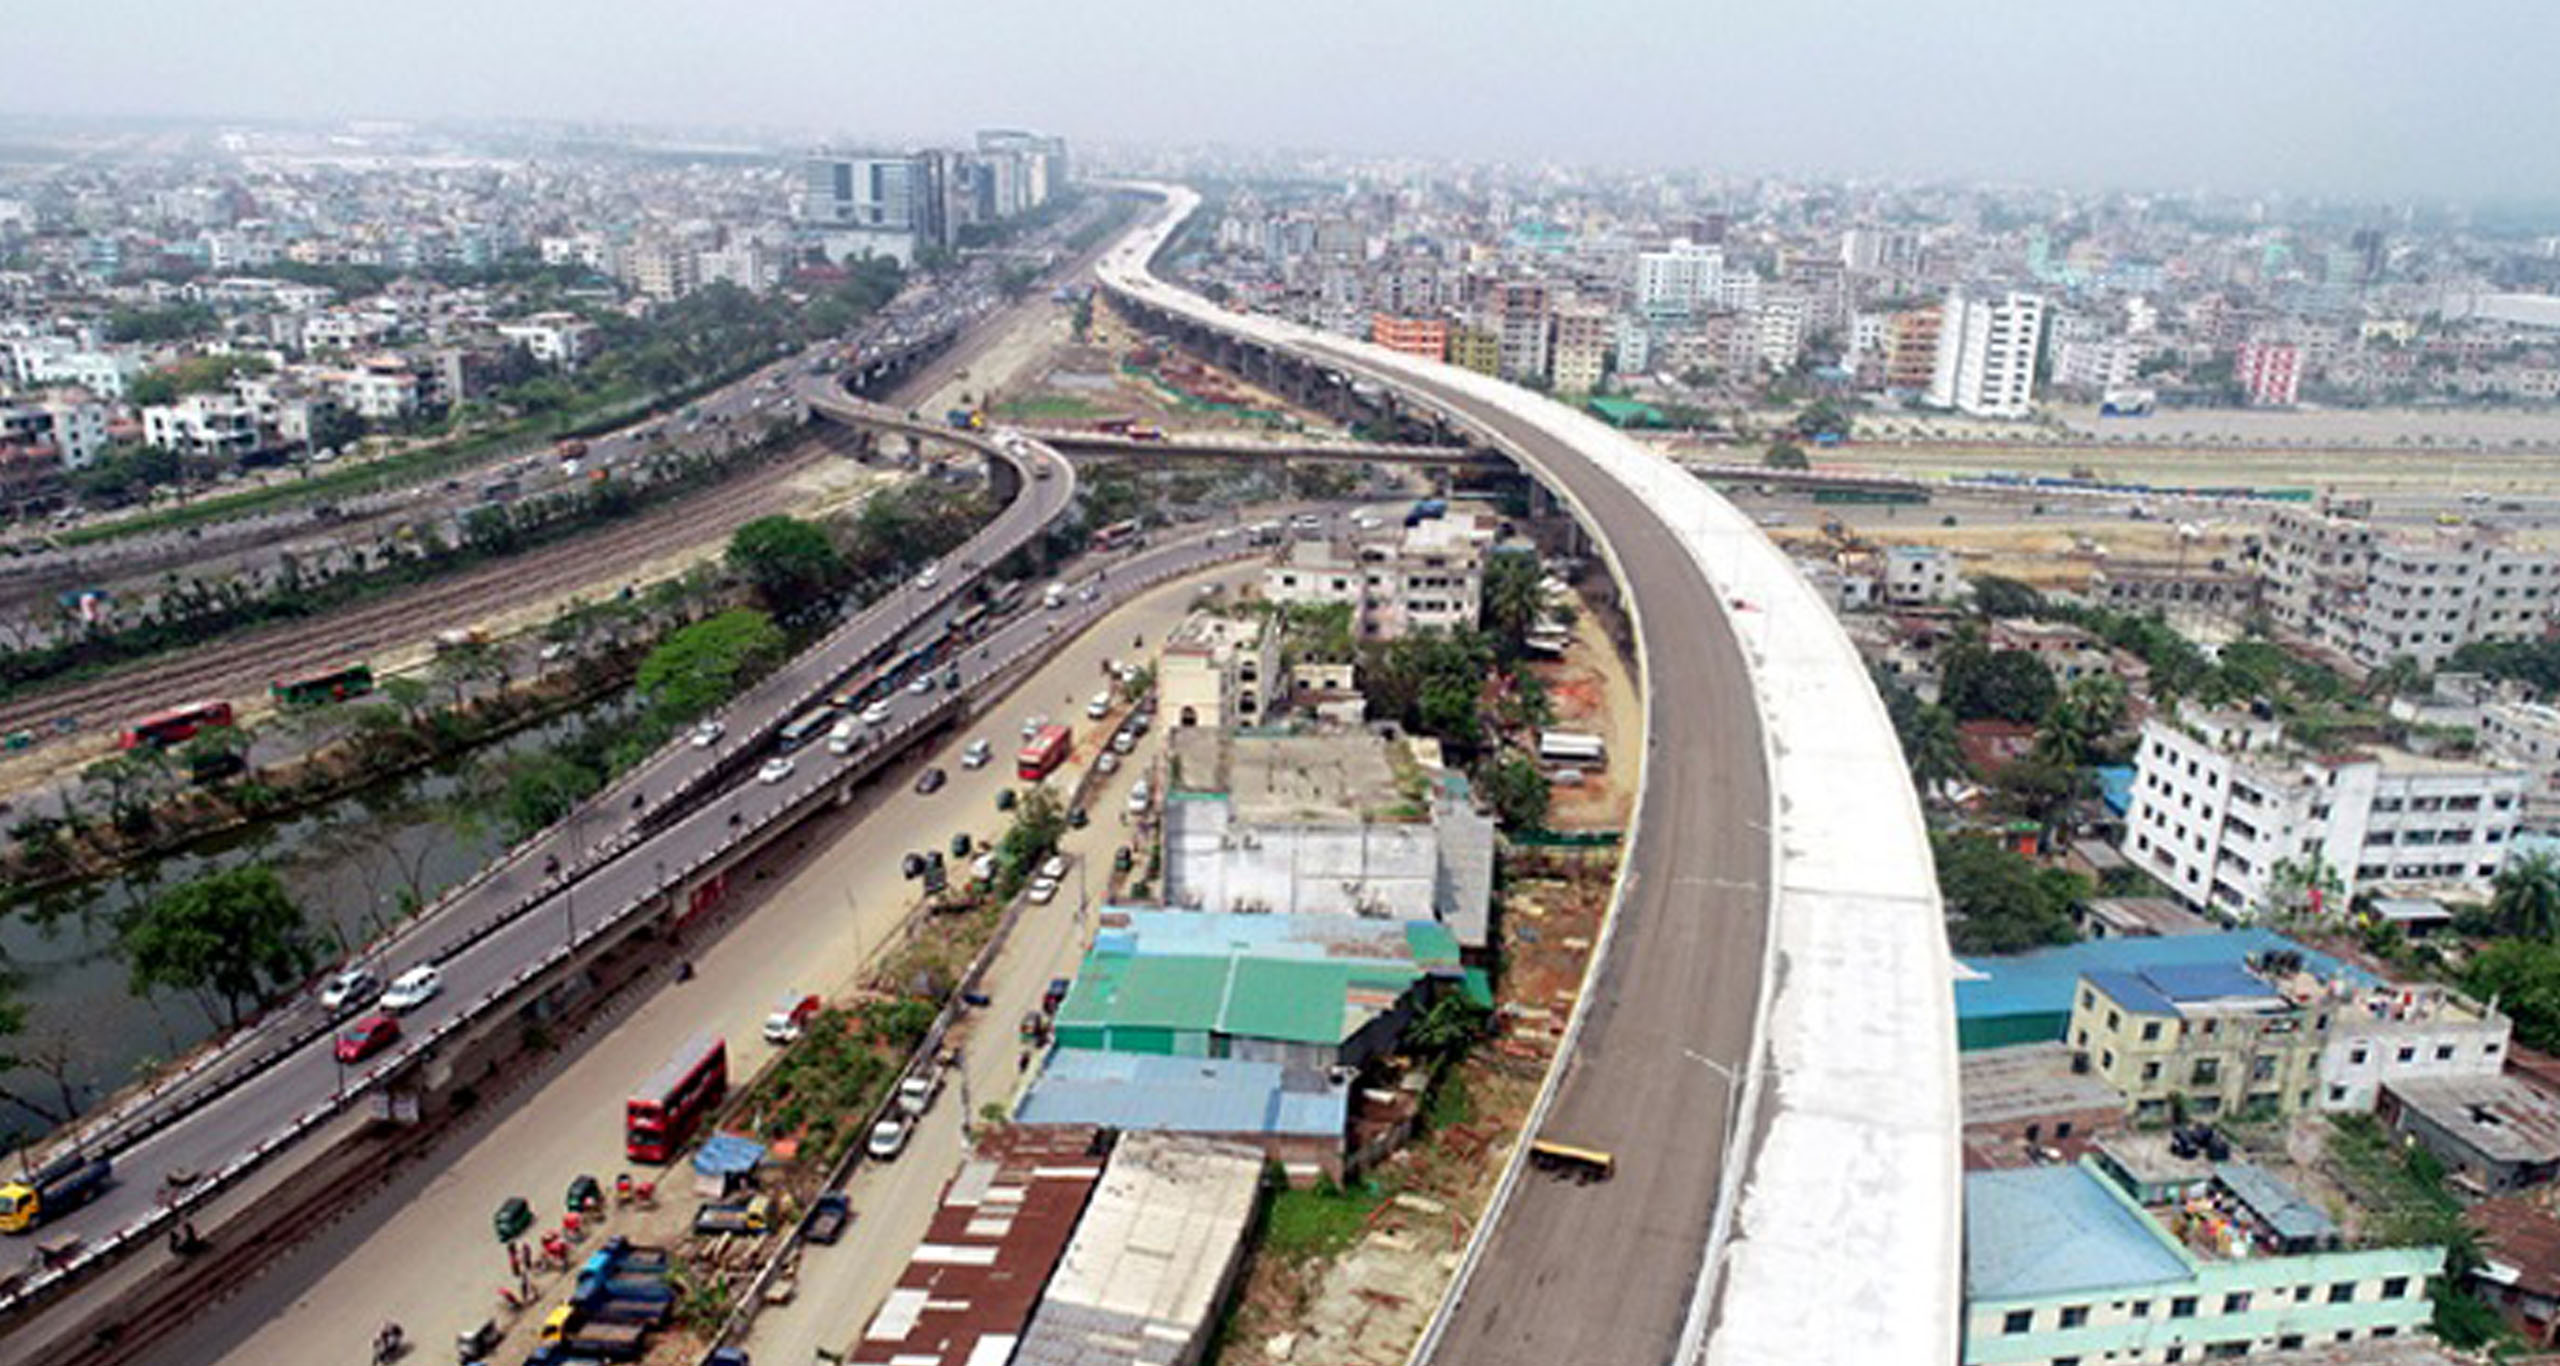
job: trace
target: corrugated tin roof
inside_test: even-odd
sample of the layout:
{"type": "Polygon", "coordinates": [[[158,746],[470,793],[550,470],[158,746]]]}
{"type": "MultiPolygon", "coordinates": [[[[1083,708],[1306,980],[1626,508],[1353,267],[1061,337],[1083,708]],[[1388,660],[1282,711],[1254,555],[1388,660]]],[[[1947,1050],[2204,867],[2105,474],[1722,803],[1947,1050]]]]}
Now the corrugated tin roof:
{"type": "Polygon", "coordinates": [[[1119,912],[1127,921],[1099,935],[1057,1016],[1061,1031],[1170,1030],[1317,1044],[1338,1044],[1394,1005],[1427,973],[1463,982],[1456,940],[1445,928],[1430,922],[1365,921],[1342,917],[1119,912]]]}
{"type": "Polygon", "coordinates": [[[998,1366],[1008,1360],[1104,1168],[1092,1128],[1009,1126],[989,1133],[946,1189],[919,1247],[848,1360],[851,1366],[998,1366]]]}
{"type": "Polygon", "coordinates": [[[2560,1159],[2560,1104],[2532,1085],[2503,1075],[2467,1077],[2422,1077],[2384,1081],[2383,1086],[2393,1096],[2463,1144],[2498,1162],[2540,1162],[2560,1159]]]}
{"type": "Polygon", "coordinates": [[[1173,1057],[1078,1048],[1056,1049],[1018,1110],[1017,1119],[1025,1124],[1087,1124],[1128,1131],[1157,1130],[1212,1134],[1271,1134],[1342,1137],[1347,1125],[1348,1089],[1317,1072],[1295,1075],[1278,1062],[1173,1057]]]}
{"type": "Polygon", "coordinates": [[[2340,1232],[2338,1225],[2290,1185],[2254,1164],[2242,1162],[2218,1163],[2214,1173],[2217,1180],[2288,1244],[2336,1238],[2340,1232]]]}
{"type": "Polygon", "coordinates": [[[1022,1366],[1168,1366],[1193,1359],[1215,1325],[1221,1297],[1242,1252],[1259,1193],[1263,1158],[1252,1148],[1185,1137],[1138,1134],[1121,1139],[1013,1359],[1022,1366]]]}
{"type": "Polygon", "coordinates": [[[1969,1301],[2010,1301],[2085,1291],[2129,1289],[2190,1279],[2192,1266],[2154,1225],[2095,1172],[2077,1165],[1974,1172],[1964,1177],[1965,1291],[1969,1301]]]}
{"type": "Polygon", "coordinates": [[[2132,971],[2167,964],[2196,963],[2238,964],[2253,955],[2281,949],[2301,953],[2307,969],[2325,978],[2342,974],[2360,986],[2378,984],[2372,976],[2260,927],[2214,933],[2153,938],[2115,938],[2085,942],[2011,956],[1961,959],[1954,989],[1959,1020],[2026,1014],[2069,1014],[2078,979],[2085,973],[2105,970],[2132,971]]]}

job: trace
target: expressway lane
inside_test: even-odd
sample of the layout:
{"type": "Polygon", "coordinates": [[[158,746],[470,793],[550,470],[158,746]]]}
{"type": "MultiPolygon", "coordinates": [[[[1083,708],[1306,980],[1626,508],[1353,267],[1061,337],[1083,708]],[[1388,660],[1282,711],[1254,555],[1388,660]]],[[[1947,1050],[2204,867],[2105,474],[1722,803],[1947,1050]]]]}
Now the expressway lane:
{"type": "Polygon", "coordinates": [[[1651,1363],[1671,1361],[1703,1260],[1727,1153],[1732,1101],[1727,1079],[1752,1050],[1769,911],[1768,780],[1756,711],[1729,702],[1751,694],[1733,623],[1694,563],[1641,500],[1543,433],[1442,390],[1439,395],[1550,474],[1601,531],[1636,614],[1647,721],[1646,773],[1607,957],[1544,1125],[1543,1136],[1616,1153],[1617,1176],[1590,1187],[1529,1172],[1513,1190],[1431,1359],[1475,1366],[1529,1366],[1563,1360],[1651,1363]]]}
{"type": "Polygon", "coordinates": [[[1102,277],[1132,299],[1422,396],[1513,455],[1571,500],[1607,556],[1634,614],[1648,725],[1643,790],[1603,954],[1585,985],[1583,1014],[1544,1114],[1539,1136],[1616,1153],[1616,1177],[1589,1187],[1523,1170],[1476,1249],[1427,1359],[1476,1366],[1539,1366],[1562,1359],[1654,1364],[1678,1357],[1718,1218],[1738,1102],[1734,1083],[1756,1050],[1772,922],[1771,774],[1751,681],[1728,610],[1677,532],[1641,494],[1546,429],[1456,383],[1380,369],[1368,355],[1314,333],[1228,313],[1153,279],[1135,247],[1105,266],[1102,277]]]}

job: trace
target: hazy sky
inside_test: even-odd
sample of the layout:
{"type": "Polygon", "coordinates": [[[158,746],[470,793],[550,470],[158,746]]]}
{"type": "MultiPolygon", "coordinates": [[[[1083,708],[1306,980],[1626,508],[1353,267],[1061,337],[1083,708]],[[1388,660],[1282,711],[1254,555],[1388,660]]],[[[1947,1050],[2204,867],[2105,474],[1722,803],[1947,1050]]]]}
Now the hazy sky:
{"type": "Polygon", "coordinates": [[[399,6],[328,0],[86,0],[19,6],[4,29],[10,60],[0,111],[20,113],[425,117],[463,115],[802,126],[885,137],[948,136],[982,125],[1032,126],[1074,137],[1859,174],[1970,175],[2082,184],[2545,198],[2560,190],[2560,86],[2546,66],[2560,46],[2560,4],[2550,0],[1764,0],[965,0],[450,0],[399,6]]]}

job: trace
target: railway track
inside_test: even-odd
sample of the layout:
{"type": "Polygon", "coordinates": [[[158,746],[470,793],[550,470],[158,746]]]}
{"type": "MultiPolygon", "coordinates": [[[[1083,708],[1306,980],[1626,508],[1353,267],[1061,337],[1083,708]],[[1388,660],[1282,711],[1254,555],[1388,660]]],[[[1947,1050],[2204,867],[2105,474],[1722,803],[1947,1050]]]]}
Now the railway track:
{"type": "Polygon", "coordinates": [[[812,442],[704,492],[583,536],[419,585],[312,619],[254,630],[193,650],[0,702],[0,732],[49,726],[58,718],[75,718],[83,730],[202,697],[234,697],[262,689],[274,677],[316,670],[373,649],[412,642],[476,619],[628,572],[681,547],[695,544],[788,503],[782,488],[793,475],[826,457],[824,445],[812,442]]]}

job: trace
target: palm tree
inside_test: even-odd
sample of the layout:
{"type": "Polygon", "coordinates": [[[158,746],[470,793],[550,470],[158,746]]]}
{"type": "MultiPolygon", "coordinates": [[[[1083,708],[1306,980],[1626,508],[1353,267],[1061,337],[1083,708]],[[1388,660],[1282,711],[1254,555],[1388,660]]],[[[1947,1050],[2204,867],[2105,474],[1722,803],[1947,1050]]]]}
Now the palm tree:
{"type": "Polygon", "coordinates": [[[1970,772],[1958,741],[1958,733],[1951,713],[1941,707],[1929,706],[1920,711],[1913,747],[1909,760],[1912,773],[1924,796],[1935,798],[1942,795],[1949,785],[1966,779],[1970,772]]]}
{"type": "Polygon", "coordinates": [[[2505,933],[2527,938],[2548,940],[2560,933],[2560,859],[2548,851],[2538,850],[2515,857],[2495,878],[2492,909],[2497,921],[2505,933]]]}

